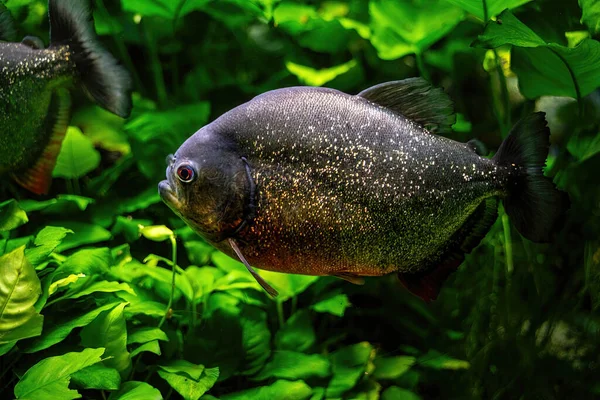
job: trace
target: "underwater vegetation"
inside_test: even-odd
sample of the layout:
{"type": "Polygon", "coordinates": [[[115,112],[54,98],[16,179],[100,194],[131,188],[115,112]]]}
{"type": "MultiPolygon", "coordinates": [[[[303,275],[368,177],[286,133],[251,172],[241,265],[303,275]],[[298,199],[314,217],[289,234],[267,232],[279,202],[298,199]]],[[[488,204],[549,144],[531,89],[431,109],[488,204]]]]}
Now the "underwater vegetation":
{"type": "MultiPolygon", "coordinates": [[[[271,0],[93,0],[93,27],[98,38],[93,50],[102,52],[107,64],[77,67],[78,56],[59,58],[69,74],[61,76],[57,97],[31,85],[20,97],[9,96],[6,52],[0,53],[0,99],[10,98],[10,107],[23,113],[17,123],[0,103],[1,130],[0,245],[0,397],[23,399],[368,399],[590,399],[600,397],[598,378],[600,340],[600,2],[593,0],[339,0],[317,1],[271,0]],[[162,202],[156,186],[165,179],[166,161],[192,134],[230,110],[268,91],[293,86],[323,86],[354,95],[381,83],[419,77],[442,89],[454,103],[456,118],[451,130],[435,133],[463,143],[475,138],[490,150],[490,160],[518,120],[543,111],[550,130],[550,151],[544,172],[570,199],[570,208],[560,226],[538,234],[551,237],[551,243],[534,243],[518,233],[530,225],[515,226],[502,205],[490,230],[443,285],[437,299],[427,304],[404,288],[395,274],[366,278],[363,286],[332,277],[287,274],[260,270],[259,275],[280,293],[271,298],[241,263],[212,248],[162,202]],[[16,156],[6,126],[28,136],[40,131],[46,114],[69,109],[70,118],[57,118],[65,132],[53,165],[43,163],[47,186],[30,185],[18,176],[39,164],[32,153],[23,153],[7,172],[6,157],[16,156]],[[89,77],[87,71],[115,73],[120,80],[89,77]],[[132,107],[118,96],[130,88],[132,107]]],[[[51,46],[53,30],[47,0],[0,0],[0,37],[11,43],[29,35],[25,47],[51,46]]]]}

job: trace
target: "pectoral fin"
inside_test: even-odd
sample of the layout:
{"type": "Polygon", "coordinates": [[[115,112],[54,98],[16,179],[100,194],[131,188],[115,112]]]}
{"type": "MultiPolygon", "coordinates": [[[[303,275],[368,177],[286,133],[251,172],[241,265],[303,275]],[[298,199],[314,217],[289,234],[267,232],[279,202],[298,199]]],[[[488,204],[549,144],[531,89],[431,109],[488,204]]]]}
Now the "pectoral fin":
{"type": "Polygon", "coordinates": [[[343,273],[338,273],[331,275],[338,278],[339,278],[356,285],[364,285],[365,282],[363,278],[354,274],[350,273],[342,272],[343,273]]]}
{"type": "Polygon", "coordinates": [[[270,296],[275,297],[278,295],[278,292],[272,287],[252,268],[243,255],[236,242],[231,238],[229,238],[228,241],[230,245],[240,260],[256,280],[259,284],[270,296]]]}
{"type": "Polygon", "coordinates": [[[49,140],[41,155],[31,168],[21,173],[14,174],[14,178],[17,183],[26,189],[36,194],[45,194],[48,192],[52,178],[52,173],[64,138],[69,124],[71,107],[71,99],[69,91],[65,89],[57,89],[53,94],[46,121],[45,128],[50,139],[49,140]]]}

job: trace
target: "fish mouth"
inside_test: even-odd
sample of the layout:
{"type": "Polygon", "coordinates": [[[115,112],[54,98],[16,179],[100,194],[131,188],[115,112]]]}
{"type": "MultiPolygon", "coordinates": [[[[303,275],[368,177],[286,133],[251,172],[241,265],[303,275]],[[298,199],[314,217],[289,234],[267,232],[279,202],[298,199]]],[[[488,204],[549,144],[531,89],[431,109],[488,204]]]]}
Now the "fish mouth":
{"type": "Polygon", "coordinates": [[[158,188],[159,194],[163,202],[169,206],[172,210],[178,213],[181,205],[177,198],[176,194],[168,180],[164,180],[159,183],[158,188]]]}

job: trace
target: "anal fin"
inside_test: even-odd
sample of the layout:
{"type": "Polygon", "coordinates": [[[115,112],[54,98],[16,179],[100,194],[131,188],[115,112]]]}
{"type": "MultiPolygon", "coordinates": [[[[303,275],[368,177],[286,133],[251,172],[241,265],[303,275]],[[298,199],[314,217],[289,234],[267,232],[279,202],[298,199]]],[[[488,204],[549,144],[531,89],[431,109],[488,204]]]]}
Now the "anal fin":
{"type": "Polygon", "coordinates": [[[458,231],[453,236],[446,251],[426,268],[417,273],[399,273],[398,276],[402,284],[411,292],[427,302],[435,300],[438,296],[442,286],[452,272],[456,271],[465,258],[465,254],[469,253],[480,243],[497,219],[498,200],[494,197],[486,199],[481,203],[458,231]]]}
{"type": "Polygon", "coordinates": [[[278,292],[271,286],[252,268],[243,255],[237,244],[234,239],[230,238],[229,237],[228,241],[230,245],[240,260],[245,266],[259,284],[270,296],[274,297],[278,297],[278,292]]]}
{"type": "Polygon", "coordinates": [[[53,170],[64,138],[69,124],[71,108],[71,96],[67,89],[59,88],[53,94],[46,121],[45,127],[49,140],[41,155],[32,167],[22,173],[14,174],[14,178],[17,183],[26,189],[36,194],[47,194],[51,183],[53,170]]]}

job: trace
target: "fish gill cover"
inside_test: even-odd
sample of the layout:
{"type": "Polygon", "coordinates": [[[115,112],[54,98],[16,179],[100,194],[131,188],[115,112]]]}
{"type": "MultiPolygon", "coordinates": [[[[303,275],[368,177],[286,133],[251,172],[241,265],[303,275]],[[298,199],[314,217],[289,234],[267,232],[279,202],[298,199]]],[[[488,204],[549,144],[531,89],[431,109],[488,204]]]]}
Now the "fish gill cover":
{"type": "MultiPolygon", "coordinates": [[[[76,86],[60,87],[70,92],[70,115],[48,195],[36,196],[18,186],[4,170],[0,192],[0,391],[6,398],[29,399],[310,399],[433,399],[594,398],[600,396],[597,373],[599,359],[600,249],[600,4],[596,1],[396,0],[345,1],[239,0],[93,0],[93,24],[103,49],[115,57],[131,77],[133,110],[125,120],[93,104],[76,86]],[[553,236],[551,244],[535,244],[522,236],[501,205],[495,223],[483,209],[482,218],[491,229],[444,284],[436,300],[428,304],[406,291],[395,275],[366,279],[363,286],[335,278],[257,271],[279,294],[271,299],[242,264],[215,250],[162,202],[156,187],[165,177],[166,161],[193,133],[231,109],[269,90],[301,85],[323,86],[354,95],[381,83],[419,76],[444,91],[454,103],[456,119],[451,129],[435,133],[460,142],[476,139],[496,153],[516,122],[538,110],[544,112],[551,134],[544,174],[570,196],[571,206],[560,228],[535,234],[553,236]]],[[[29,36],[27,47],[49,44],[48,1],[2,0],[0,7],[0,62],[6,62],[3,44],[29,36]]],[[[61,107],[39,109],[45,98],[40,88],[10,104],[38,115],[55,115],[61,107]]],[[[0,155],[9,146],[1,132],[0,155]]],[[[19,167],[27,171],[37,160],[19,167]]],[[[483,153],[477,141],[470,148],[483,153]]]]}

